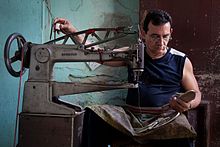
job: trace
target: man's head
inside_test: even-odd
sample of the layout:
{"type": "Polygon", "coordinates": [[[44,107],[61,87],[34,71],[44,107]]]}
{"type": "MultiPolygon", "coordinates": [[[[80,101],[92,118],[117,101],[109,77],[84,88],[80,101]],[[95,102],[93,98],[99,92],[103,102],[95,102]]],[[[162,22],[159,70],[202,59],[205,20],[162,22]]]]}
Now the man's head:
{"type": "Polygon", "coordinates": [[[148,30],[148,26],[150,22],[154,25],[157,26],[164,24],[169,22],[171,26],[172,22],[172,19],[170,15],[165,11],[161,10],[157,9],[159,10],[150,10],[147,14],[144,21],[143,25],[143,29],[145,32],[146,34],[148,30]]]}
{"type": "Polygon", "coordinates": [[[144,21],[143,26],[142,38],[145,40],[145,43],[147,47],[147,51],[148,53],[156,58],[158,58],[164,55],[165,52],[166,54],[167,45],[169,41],[171,38],[172,29],[171,27],[172,19],[170,15],[166,12],[162,10],[150,10],[147,14],[144,21]]]}

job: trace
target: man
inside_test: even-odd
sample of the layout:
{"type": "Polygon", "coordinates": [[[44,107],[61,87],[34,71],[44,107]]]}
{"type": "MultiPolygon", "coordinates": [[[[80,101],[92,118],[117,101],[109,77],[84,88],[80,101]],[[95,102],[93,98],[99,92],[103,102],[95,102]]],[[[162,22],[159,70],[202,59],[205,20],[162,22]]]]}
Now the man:
{"type": "MultiPolygon", "coordinates": [[[[166,12],[159,10],[153,10],[148,13],[144,22],[142,36],[145,41],[146,48],[145,63],[145,67],[144,72],[141,77],[142,82],[140,85],[141,87],[140,92],[141,96],[140,103],[141,106],[149,106],[154,107],[161,106],[169,102],[172,108],[180,112],[183,112],[198,106],[201,100],[201,94],[197,82],[193,73],[193,68],[191,63],[184,53],[182,53],[174,49],[167,47],[168,43],[170,40],[173,29],[171,28],[172,20],[170,15],[166,12]],[[195,99],[187,103],[181,100],[174,97],[170,101],[170,98],[178,92],[183,92],[189,90],[196,90],[196,95],[195,99]],[[157,93],[155,95],[152,93],[157,93]]],[[[133,105],[138,103],[133,100],[135,91],[129,91],[127,102],[133,105]]]]}
{"type": "MultiPolygon", "coordinates": [[[[141,36],[144,42],[145,46],[145,67],[143,72],[140,78],[139,85],[139,89],[129,89],[127,98],[126,103],[127,101],[128,106],[136,107],[141,110],[143,106],[144,107],[161,107],[168,103],[171,108],[179,112],[184,112],[197,107],[200,103],[201,99],[201,93],[199,89],[198,84],[195,78],[193,71],[193,67],[191,61],[187,58],[185,54],[167,46],[169,41],[171,40],[171,35],[173,31],[172,26],[172,19],[170,15],[166,12],[162,10],[152,10],[147,13],[143,25],[143,31],[141,32],[141,36]],[[177,99],[174,95],[177,93],[188,91],[189,90],[194,90],[196,94],[194,99],[188,102],[183,101],[185,100],[177,99]]],[[[173,139],[169,140],[157,141],[152,143],[153,146],[167,145],[172,146],[182,146],[186,147],[188,146],[192,146],[192,140],[184,139],[173,139]]],[[[60,23],[60,29],[64,34],[71,33],[78,31],[73,27],[69,21],[62,18],[57,18],[54,23],[60,23]]],[[[125,64],[121,62],[108,62],[110,63],[105,63],[106,65],[117,66],[125,64]]],[[[133,76],[129,69],[128,76],[128,80],[131,80],[132,76],[133,76]]],[[[82,37],[78,35],[78,40],[82,42],[82,37]]]]}

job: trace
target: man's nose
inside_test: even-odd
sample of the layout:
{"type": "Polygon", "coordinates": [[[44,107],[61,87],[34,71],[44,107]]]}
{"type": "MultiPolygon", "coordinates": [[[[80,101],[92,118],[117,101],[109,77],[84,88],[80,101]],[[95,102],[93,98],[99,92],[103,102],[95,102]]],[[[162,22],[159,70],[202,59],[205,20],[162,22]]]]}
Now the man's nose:
{"type": "Polygon", "coordinates": [[[157,43],[162,45],[164,40],[163,37],[158,37],[157,39],[157,43]]]}

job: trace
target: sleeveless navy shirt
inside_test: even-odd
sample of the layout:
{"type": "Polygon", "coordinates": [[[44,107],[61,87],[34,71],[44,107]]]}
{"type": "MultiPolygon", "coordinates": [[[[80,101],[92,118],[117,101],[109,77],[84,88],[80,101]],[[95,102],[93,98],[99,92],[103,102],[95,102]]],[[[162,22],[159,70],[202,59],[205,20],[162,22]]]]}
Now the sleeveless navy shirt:
{"type": "MultiPolygon", "coordinates": [[[[145,64],[144,71],[140,77],[139,82],[139,88],[133,89],[128,89],[128,92],[126,102],[127,104],[140,107],[158,107],[168,103],[171,97],[178,92],[183,92],[184,90],[181,84],[182,77],[184,65],[186,57],[187,56],[183,53],[172,48],[169,48],[166,54],[162,57],[158,59],[152,59],[145,51],[145,64]]],[[[133,72],[129,67],[128,69],[128,82],[132,81],[133,76],[133,72]]]]}

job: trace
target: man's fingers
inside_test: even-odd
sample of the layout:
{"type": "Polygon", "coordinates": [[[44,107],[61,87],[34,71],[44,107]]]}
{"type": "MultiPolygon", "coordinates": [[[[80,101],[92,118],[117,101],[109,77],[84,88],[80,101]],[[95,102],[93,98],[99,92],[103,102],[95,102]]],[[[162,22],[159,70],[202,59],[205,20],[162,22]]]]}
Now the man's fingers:
{"type": "Polygon", "coordinates": [[[170,101],[170,106],[175,110],[179,112],[183,112],[189,110],[190,108],[190,104],[187,103],[182,100],[175,97],[171,99],[173,100],[170,101]]]}
{"type": "Polygon", "coordinates": [[[54,20],[54,24],[58,23],[62,24],[66,24],[67,22],[67,20],[63,18],[57,18],[54,20]]]}

